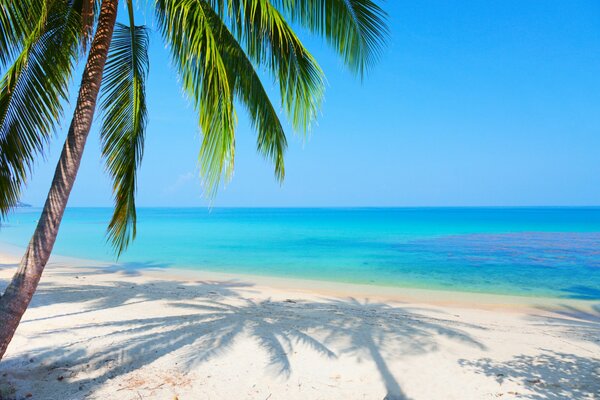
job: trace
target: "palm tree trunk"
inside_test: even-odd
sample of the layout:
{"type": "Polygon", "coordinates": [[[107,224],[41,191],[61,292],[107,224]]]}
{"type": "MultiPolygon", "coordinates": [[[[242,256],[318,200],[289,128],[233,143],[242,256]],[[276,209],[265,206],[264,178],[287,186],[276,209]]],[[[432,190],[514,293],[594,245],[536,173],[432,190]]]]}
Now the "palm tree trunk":
{"type": "Polygon", "coordinates": [[[20,263],[19,268],[0,300],[0,361],[3,356],[36,289],[57,237],[59,228],[81,161],[85,145],[91,126],[102,79],[103,71],[112,37],[117,13],[118,0],[103,0],[96,32],[90,50],[84,71],[74,115],[69,130],[41,216],[32,238],[20,263]]]}

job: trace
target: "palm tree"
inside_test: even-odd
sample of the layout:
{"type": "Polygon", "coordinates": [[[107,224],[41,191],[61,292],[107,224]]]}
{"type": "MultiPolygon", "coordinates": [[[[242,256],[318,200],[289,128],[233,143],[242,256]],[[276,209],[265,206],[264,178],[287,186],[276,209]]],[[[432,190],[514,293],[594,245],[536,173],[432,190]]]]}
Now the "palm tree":
{"type": "MultiPolygon", "coordinates": [[[[17,271],[0,300],[0,360],[3,355],[35,291],[56,239],[63,214],[76,177],[102,84],[101,106],[103,119],[101,130],[102,153],[112,179],[115,205],[107,233],[118,256],[136,236],[135,194],[137,169],[142,159],[146,117],[145,81],[148,71],[148,34],[146,26],[135,26],[133,0],[126,0],[130,25],[117,23],[118,0],[0,0],[0,67],[8,67],[0,84],[0,212],[4,217],[15,206],[37,156],[43,152],[59,121],[70,78],[76,61],[89,48],[74,114],[41,217],[17,271]]],[[[324,92],[324,73],[289,24],[296,24],[325,39],[354,73],[361,77],[377,59],[387,34],[385,13],[375,0],[155,0],[152,6],[160,30],[181,78],[184,91],[194,105],[203,137],[200,150],[200,170],[206,194],[214,195],[221,180],[231,178],[235,147],[236,101],[247,109],[257,136],[257,150],[274,163],[275,177],[281,181],[284,177],[284,154],[287,144],[280,118],[259,77],[259,70],[266,70],[279,86],[281,107],[295,131],[306,132],[317,114],[324,92]]]]}

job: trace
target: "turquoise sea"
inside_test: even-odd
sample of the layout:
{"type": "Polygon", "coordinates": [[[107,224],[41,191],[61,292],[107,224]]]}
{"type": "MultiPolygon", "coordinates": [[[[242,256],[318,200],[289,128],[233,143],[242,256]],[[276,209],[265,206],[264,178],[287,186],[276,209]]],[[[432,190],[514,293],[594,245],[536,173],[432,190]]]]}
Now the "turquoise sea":
{"type": "MultiPolygon", "coordinates": [[[[169,267],[380,285],[600,300],[600,208],[274,208],[270,209],[142,208],[138,210],[138,237],[134,244],[118,261],[127,268],[169,267]]],[[[105,231],[111,210],[107,208],[69,208],[66,213],[55,249],[56,254],[98,260],[117,261],[106,241],[105,231]]],[[[23,208],[16,211],[0,228],[0,242],[24,247],[28,242],[40,213],[38,208],[23,208]]]]}

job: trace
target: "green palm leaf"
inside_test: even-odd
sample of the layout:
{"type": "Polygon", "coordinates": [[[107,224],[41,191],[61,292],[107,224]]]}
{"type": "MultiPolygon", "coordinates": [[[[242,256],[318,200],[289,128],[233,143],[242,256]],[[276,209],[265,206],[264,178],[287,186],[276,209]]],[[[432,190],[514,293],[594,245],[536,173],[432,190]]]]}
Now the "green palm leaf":
{"type": "Polygon", "coordinates": [[[68,97],[67,89],[75,61],[77,57],[80,31],[80,15],[64,1],[54,1],[43,21],[29,35],[25,40],[21,51],[0,82],[0,215],[5,215],[18,201],[21,188],[33,165],[36,154],[41,152],[52,134],[62,111],[62,102],[68,97]]]}
{"type": "Polygon", "coordinates": [[[373,0],[272,0],[276,6],[282,8],[292,21],[310,30],[320,36],[324,36],[329,43],[340,55],[348,67],[362,76],[378,59],[388,36],[387,15],[383,9],[373,0]]]}
{"type": "Polygon", "coordinates": [[[136,236],[136,213],[135,204],[136,176],[143,154],[144,137],[147,118],[145,91],[145,83],[148,71],[148,47],[149,41],[147,29],[142,26],[130,26],[116,24],[103,78],[103,92],[101,104],[103,111],[103,122],[101,134],[102,146],[102,153],[106,160],[106,167],[113,180],[113,190],[115,197],[115,208],[108,229],[108,235],[119,255],[136,236]]]}
{"type": "Polygon", "coordinates": [[[232,83],[236,97],[247,109],[251,118],[253,128],[258,132],[257,141],[257,150],[274,163],[276,177],[281,181],[284,177],[285,172],[284,161],[284,153],[287,146],[286,136],[278,116],[253,65],[238,42],[214,10],[205,5],[206,14],[213,30],[217,35],[222,58],[228,74],[232,79],[232,83]]]}
{"type": "Polygon", "coordinates": [[[319,66],[294,33],[280,13],[267,1],[228,0],[227,7],[219,1],[183,0],[156,0],[157,17],[163,34],[170,46],[174,62],[181,75],[185,91],[192,99],[200,115],[200,125],[203,135],[200,157],[200,164],[206,192],[210,196],[214,195],[222,176],[229,177],[233,169],[235,142],[235,118],[234,98],[246,99],[245,104],[250,106],[250,113],[259,132],[259,150],[275,160],[277,176],[283,177],[283,152],[285,148],[285,138],[278,119],[269,101],[263,106],[257,106],[258,102],[268,99],[252,65],[267,67],[279,84],[283,108],[290,117],[294,127],[305,131],[315,117],[324,91],[324,76],[319,66]],[[227,21],[232,28],[228,38],[224,38],[222,26],[227,21]],[[250,78],[243,81],[237,75],[241,72],[251,72],[250,78]],[[222,20],[222,24],[215,24],[216,14],[222,20]],[[232,54],[232,43],[236,44],[237,50],[232,54]],[[233,39],[242,44],[247,57],[241,47],[233,39]]]}
{"type": "MultiPolygon", "coordinates": [[[[228,0],[228,15],[224,18],[231,21],[232,32],[245,47],[247,54],[257,65],[267,67],[271,74],[278,83],[283,107],[289,117],[294,128],[304,132],[308,130],[312,121],[316,118],[324,93],[324,76],[323,72],[314,58],[304,46],[277,8],[267,0],[228,0]]],[[[216,5],[217,9],[222,8],[222,4],[216,5]]]]}
{"type": "Polygon", "coordinates": [[[171,50],[173,62],[179,71],[185,93],[190,97],[199,115],[199,123],[203,136],[200,154],[200,167],[206,194],[210,196],[214,195],[223,174],[228,180],[233,169],[235,142],[234,132],[236,121],[233,101],[234,97],[233,88],[219,48],[220,44],[212,27],[207,18],[206,12],[200,0],[156,0],[157,19],[162,33],[171,50]]]}
{"type": "Polygon", "coordinates": [[[36,31],[40,33],[43,26],[45,25],[49,9],[49,2],[37,0],[25,0],[21,1],[9,0],[0,0],[0,64],[3,66],[7,65],[19,52],[23,45],[27,41],[31,41],[31,35],[36,31]]]}

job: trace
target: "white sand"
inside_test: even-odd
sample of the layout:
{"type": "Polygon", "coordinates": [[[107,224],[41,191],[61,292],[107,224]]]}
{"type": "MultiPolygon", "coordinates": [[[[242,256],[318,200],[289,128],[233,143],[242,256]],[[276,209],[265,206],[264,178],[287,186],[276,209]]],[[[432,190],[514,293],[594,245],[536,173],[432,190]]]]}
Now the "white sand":
{"type": "MultiPolygon", "coordinates": [[[[198,273],[184,277],[165,272],[127,271],[92,263],[55,258],[47,267],[41,285],[0,366],[0,398],[67,399],[361,399],[541,399],[600,399],[600,304],[591,302],[474,295],[283,280],[198,273]]],[[[17,259],[7,254],[0,256],[0,289],[12,275],[17,259]]]]}

